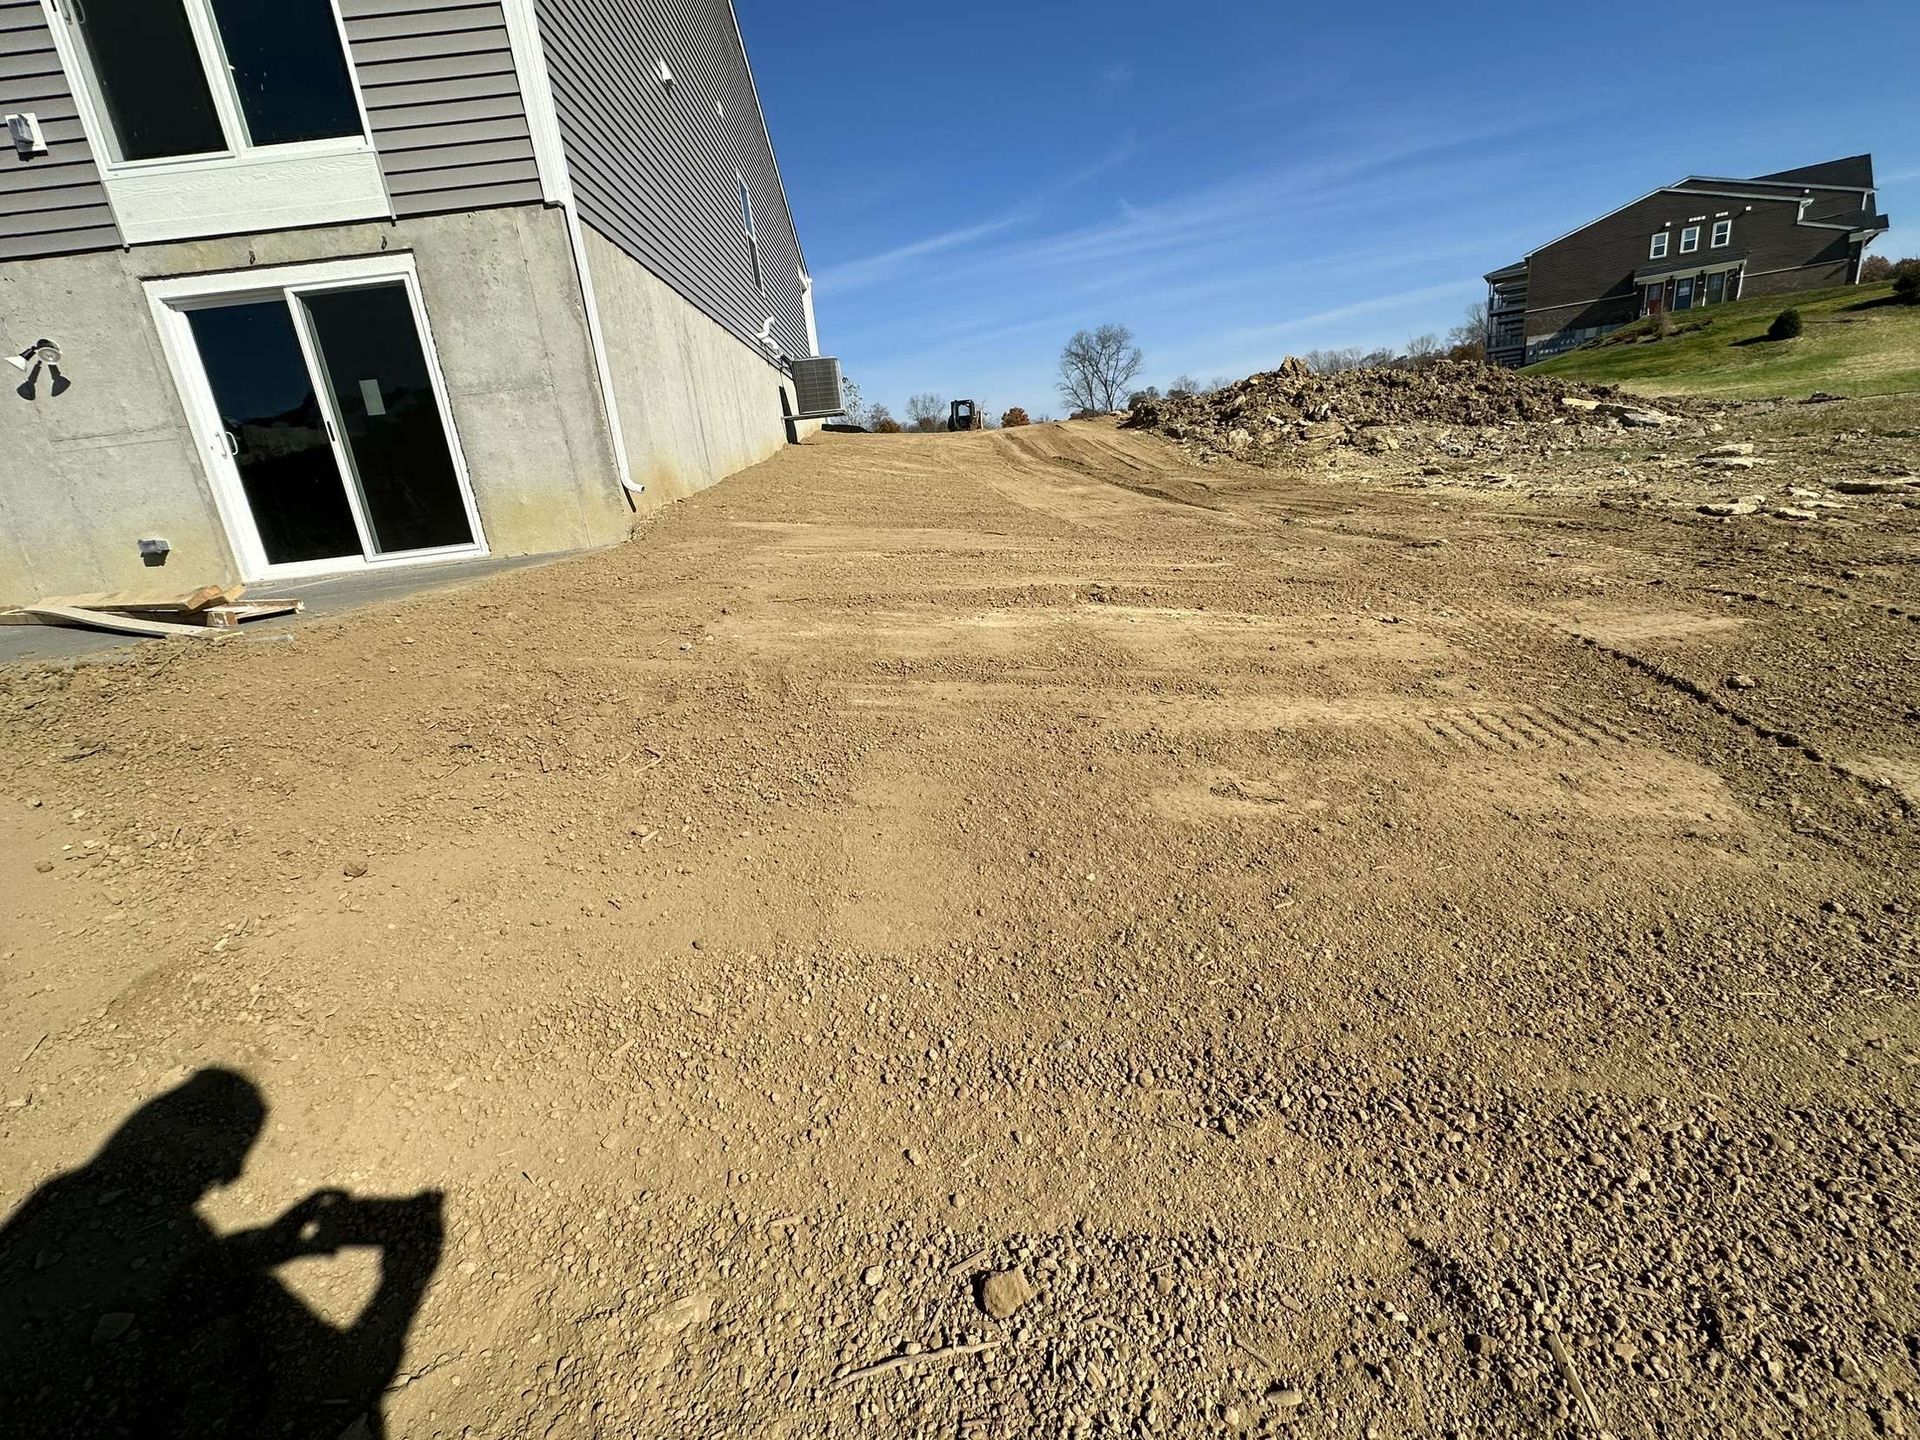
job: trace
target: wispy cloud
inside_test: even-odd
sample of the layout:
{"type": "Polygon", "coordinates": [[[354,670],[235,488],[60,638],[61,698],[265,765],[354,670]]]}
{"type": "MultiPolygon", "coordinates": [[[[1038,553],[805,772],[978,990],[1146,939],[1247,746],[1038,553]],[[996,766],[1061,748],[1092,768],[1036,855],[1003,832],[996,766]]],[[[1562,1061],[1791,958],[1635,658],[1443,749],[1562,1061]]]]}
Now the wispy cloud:
{"type": "Polygon", "coordinates": [[[1108,64],[1101,70],[1100,77],[1104,84],[1117,88],[1128,86],[1136,77],[1136,69],[1132,63],[1125,61],[1119,61],[1108,64]]]}
{"type": "Polygon", "coordinates": [[[990,221],[949,230],[874,255],[828,267],[815,280],[823,293],[853,291],[889,278],[917,259],[966,246],[1009,229],[1020,222],[1021,215],[1013,214],[990,221]]]}
{"type": "Polygon", "coordinates": [[[1133,152],[1134,140],[1127,136],[1097,160],[1056,179],[1024,199],[1016,209],[996,218],[947,230],[876,254],[831,266],[815,277],[822,296],[846,293],[893,279],[912,268],[914,261],[974,246],[1038,216],[1046,205],[1123,164],[1133,152]]]}
{"type": "Polygon", "coordinates": [[[1226,332],[1213,337],[1217,344],[1245,346],[1334,325],[1357,318],[1408,309],[1448,297],[1480,294],[1485,287],[1476,279],[1463,279],[1374,297],[1269,324],[1226,332]]]}

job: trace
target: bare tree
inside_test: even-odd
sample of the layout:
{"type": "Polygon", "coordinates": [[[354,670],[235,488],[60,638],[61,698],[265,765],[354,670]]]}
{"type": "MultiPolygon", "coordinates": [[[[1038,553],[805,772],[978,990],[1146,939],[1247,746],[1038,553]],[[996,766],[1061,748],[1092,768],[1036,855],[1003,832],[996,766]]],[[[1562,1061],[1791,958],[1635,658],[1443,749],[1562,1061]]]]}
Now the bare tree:
{"type": "Polygon", "coordinates": [[[947,417],[947,405],[942,396],[932,392],[923,392],[911,396],[907,403],[907,413],[914,429],[921,431],[935,431],[944,427],[947,417]]]}
{"type": "Polygon", "coordinates": [[[865,422],[868,429],[876,433],[899,433],[903,427],[893,417],[887,407],[875,401],[867,410],[865,422]]]}
{"type": "Polygon", "coordinates": [[[1167,387],[1168,398],[1190,398],[1202,392],[1201,383],[1191,375],[1183,373],[1172,380],[1167,387]]]}
{"type": "Polygon", "coordinates": [[[1488,305],[1484,300],[1475,302],[1468,306],[1461,321],[1448,332],[1446,344],[1450,350],[1458,351],[1476,348],[1484,354],[1489,334],[1488,305]]]}
{"type": "Polygon", "coordinates": [[[842,394],[845,422],[858,426],[866,425],[867,410],[859,385],[850,377],[842,377],[842,394]]]}
{"type": "Polygon", "coordinates": [[[1058,389],[1064,401],[1075,409],[1114,410],[1140,371],[1144,357],[1131,332],[1125,325],[1106,324],[1093,331],[1082,330],[1073,336],[1061,353],[1058,389]]]}
{"type": "Polygon", "coordinates": [[[1443,349],[1437,336],[1429,333],[1409,337],[1406,349],[1406,360],[1410,369],[1423,369],[1429,367],[1440,358],[1443,349]]]}
{"type": "Polygon", "coordinates": [[[1310,370],[1318,374],[1326,375],[1342,373],[1361,368],[1367,363],[1368,357],[1359,347],[1346,347],[1338,350],[1310,350],[1302,358],[1310,370]]]}

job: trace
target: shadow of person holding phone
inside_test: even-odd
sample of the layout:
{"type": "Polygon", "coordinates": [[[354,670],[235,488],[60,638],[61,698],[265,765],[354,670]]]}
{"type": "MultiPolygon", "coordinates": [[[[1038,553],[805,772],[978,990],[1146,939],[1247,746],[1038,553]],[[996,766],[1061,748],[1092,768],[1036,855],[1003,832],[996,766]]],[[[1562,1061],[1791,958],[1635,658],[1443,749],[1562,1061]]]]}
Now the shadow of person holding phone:
{"type": "Polygon", "coordinates": [[[267,1105],[254,1083],[230,1070],[206,1069],[135,1110],[86,1165],[46,1182],[0,1228],[0,1434],[18,1440],[73,1436],[196,1437],[381,1437],[383,1395],[398,1371],[408,1331],[440,1259],[443,1195],[369,1199],[320,1190],[265,1227],[217,1235],[196,1209],[208,1192],[238,1179],[266,1121],[267,1105]],[[378,1250],[381,1276],[373,1297],[349,1326],[337,1327],[309,1309],[273,1272],[290,1261],[360,1247],[378,1250]]]}

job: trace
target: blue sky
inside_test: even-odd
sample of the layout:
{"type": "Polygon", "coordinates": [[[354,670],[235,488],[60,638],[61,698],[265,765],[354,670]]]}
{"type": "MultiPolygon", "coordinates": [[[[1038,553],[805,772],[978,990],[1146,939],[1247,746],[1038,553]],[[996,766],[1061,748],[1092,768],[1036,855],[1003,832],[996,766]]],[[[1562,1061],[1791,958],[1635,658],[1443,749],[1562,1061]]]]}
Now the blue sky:
{"type": "Polygon", "coordinates": [[[1879,253],[1920,252],[1920,0],[1821,4],[1704,0],[1684,7],[1365,0],[1309,5],[1266,0],[938,5],[735,0],[816,289],[822,342],[867,394],[899,412],[915,390],[1059,413],[1051,382],[1060,345],[1076,329],[1114,320],[1131,326],[1146,352],[1146,381],[1248,374],[1311,347],[1397,345],[1416,332],[1444,332],[1483,291],[1479,276],[1601,213],[1688,173],[1746,175],[1872,151],[1885,210],[1907,226],[1880,242],[1879,253]]]}

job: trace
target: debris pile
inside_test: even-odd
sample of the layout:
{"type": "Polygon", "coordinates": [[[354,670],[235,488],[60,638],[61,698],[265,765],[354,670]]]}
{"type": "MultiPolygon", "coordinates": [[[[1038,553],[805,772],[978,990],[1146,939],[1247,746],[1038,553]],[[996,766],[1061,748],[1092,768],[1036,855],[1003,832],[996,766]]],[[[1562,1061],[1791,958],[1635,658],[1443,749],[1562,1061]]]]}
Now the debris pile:
{"type": "Polygon", "coordinates": [[[1396,432],[1419,427],[1497,427],[1518,424],[1590,425],[1624,423],[1662,424],[1670,417],[1616,400],[1611,390],[1581,387],[1475,363],[1443,361],[1419,370],[1363,369],[1328,375],[1315,374],[1299,359],[1289,358],[1276,370],[1254,376],[1210,394],[1158,399],[1133,411],[1128,425],[1155,431],[1204,452],[1245,455],[1278,445],[1324,448],[1345,445],[1388,450],[1400,448],[1396,432]]]}

